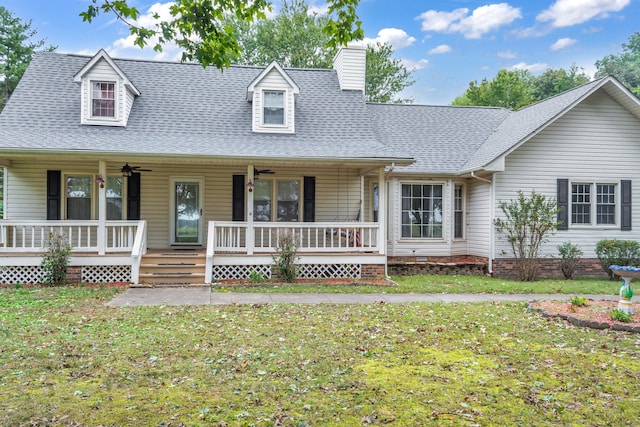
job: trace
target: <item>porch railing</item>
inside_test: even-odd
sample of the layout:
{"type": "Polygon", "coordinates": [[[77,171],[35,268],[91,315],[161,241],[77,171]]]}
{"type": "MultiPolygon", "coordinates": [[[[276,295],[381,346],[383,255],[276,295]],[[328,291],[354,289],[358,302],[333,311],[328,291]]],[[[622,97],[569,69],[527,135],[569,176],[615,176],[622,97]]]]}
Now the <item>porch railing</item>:
{"type": "Polygon", "coordinates": [[[274,253],[285,236],[290,236],[296,245],[298,253],[328,253],[379,252],[378,233],[379,223],[351,222],[323,222],[293,223],[259,222],[254,223],[252,236],[250,235],[248,224],[244,222],[217,222],[213,221],[209,223],[208,249],[215,253],[274,253]]]}
{"type": "MultiPolygon", "coordinates": [[[[49,233],[57,231],[65,236],[72,248],[73,252],[99,252],[99,221],[36,221],[2,220],[0,224],[0,252],[42,252],[45,248],[49,233]]],[[[139,226],[139,221],[107,221],[104,239],[104,250],[109,253],[118,252],[129,252],[133,249],[135,236],[139,226]]]]}

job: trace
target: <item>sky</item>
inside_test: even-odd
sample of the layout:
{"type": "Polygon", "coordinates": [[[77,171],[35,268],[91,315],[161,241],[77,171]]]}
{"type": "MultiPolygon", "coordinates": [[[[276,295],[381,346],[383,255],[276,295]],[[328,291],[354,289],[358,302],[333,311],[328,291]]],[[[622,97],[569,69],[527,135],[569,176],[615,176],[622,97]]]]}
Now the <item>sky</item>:
{"type": "MultiPolygon", "coordinates": [[[[592,78],[596,70],[595,62],[610,54],[619,54],[631,35],[640,30],[640,0],[513,0],[505,2],[466,0],[439,1],[419,0],[361,0],[357,10],[365,35],[365,42],[373,43],[377,41],[391,43],[395,50],[394,56],[413,72],[414,84],[401,95],[421,104],[448,105],[468,88],[470,82],[493,78],[500,69],[526,69],[537,75],[548,69],[568,68],[575,64],[592,78]]],[[[103,16],[90,24],[77,15],[86,9],[92,0],[0,0],[0,4],[25,21],[31,20],[38,38],[46,38],[48,44],[57,45],[57,52],[93,55],[102,47],[114,58],[142,58],[174,61],[180,56],[177,49],[168,47],[160,54],[149,48],[143,50],[134,46],[126,26],[111,16],[103,16]]],[[[142,25],[150,22],[150,15],[155,12],[166,17],[169,4],[163,1],[129,0],[129,5],[135,5],[143,15],[139,18],[142,25]]],[[[320,14],[326,11],[326,4],[321,0],[306,0],[320,14]]],[[[281,0],[274,0],[274,14],[278,9],[281,0]]]]}

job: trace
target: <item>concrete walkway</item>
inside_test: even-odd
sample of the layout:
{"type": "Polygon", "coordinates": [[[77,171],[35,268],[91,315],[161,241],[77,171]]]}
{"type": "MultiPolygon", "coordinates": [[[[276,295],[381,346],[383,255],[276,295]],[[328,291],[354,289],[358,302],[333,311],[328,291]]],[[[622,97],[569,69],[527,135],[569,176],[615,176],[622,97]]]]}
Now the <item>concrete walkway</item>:
{"type": "MultiPolygon", "coordinates": [[[[297,293],[293,294],[271,293],[213,293],[209,287],[159,287],[157,288],[130,288],[110,301],[107,306],[119,307],[130,306],[175,305],[228,305],[282,303],[305,304],[360,304],[381,303],[444,302],[520,301],[545,300],[553,299],[569,300],[572,295],[550,294],[399,294],[387,293],[365,294],[331,294],[297,293]]],[[[615,295],[585,295],[588,299],[617,301],[619,297],[615,295]]]]}

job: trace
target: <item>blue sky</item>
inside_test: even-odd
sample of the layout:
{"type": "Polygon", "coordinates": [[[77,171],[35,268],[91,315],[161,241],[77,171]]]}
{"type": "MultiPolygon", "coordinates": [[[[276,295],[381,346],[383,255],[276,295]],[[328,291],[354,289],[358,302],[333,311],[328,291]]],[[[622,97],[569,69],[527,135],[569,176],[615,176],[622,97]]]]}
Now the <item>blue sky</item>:
{"type": "MultiPolygon", "coordinates": [[[[493,77],[501,69],[527,68],[536,75],[548,68],[567,68],[574,64],[583,68],[591,77],[595,71],[595,62],[606,55],[618,53],[633,33],[639,31],[640,0],[513,0],[509,2],[464,0],[440,1],[416,0],[361,0],[358,10],[368,42],[381,41],[391,43],[396,50],[395,57],[401,59],[409,69],[413,69],[416,82],[405,94],[417,103],[441,105],[447,104],[466,90],[470,81],[493,77]]],[[[48,43],[58,45],[58,52],[92,54],[104,47],[113,57],[175,60],[180,53],[170,46],[160,55],[150,49],[143,50],[133,47],[125,25],[111,18],[103,17],[91,24],[84,23],[78,14],[86,8],[91,0],[2,0],[2,5],[23,20],[31,20],[40,37],[47,38],[48,43]]],[[[128,0],[143,13],[157,11],[162,16],[167,10],[167,3],[142,0],[128,0]]],[[[308,0],[321,14],[324,9],[322,0],[308,0]]],[[[149,23],[148,15],[141,18],[141,24],[149,23]]]]}

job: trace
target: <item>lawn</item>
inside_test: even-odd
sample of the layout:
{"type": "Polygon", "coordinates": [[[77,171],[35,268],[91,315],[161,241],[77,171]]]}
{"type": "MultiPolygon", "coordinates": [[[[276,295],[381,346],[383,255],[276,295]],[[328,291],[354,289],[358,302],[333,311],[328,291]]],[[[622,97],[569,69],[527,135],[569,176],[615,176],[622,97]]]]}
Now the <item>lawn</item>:
{"type": "Polygon", "coordinates": [[[544,319],[521,303],[317,305],[175,306],[112,308],[103,305],[119,291],[112,289],[0,289],[0,425],[87,425],[238,426],[485,425],[635,425],[640,417],[640,335],[577,328],[562,321],[544,319]]]}
{"type": "Polygon", "coordinates": [[[620,287],[620,281],[610,281],[606,278],[583,278],[579,280],[570,280],[550,279],[527,282],[482,276],[454,276],[432,275],[419,275],[415,276],[397,277],[392,278],[396,285],[369,285],[365,282],[355,284],[340,284],[324,285],[320,283],[287,284],[283,283],[222,283],[213,287],[212,292],[256,292],[279,293],[377,293],[381,292],[392,293],[503,293],[534,293],[545,294],[550,293],[573,294],[618,294],[620,287]]]}

